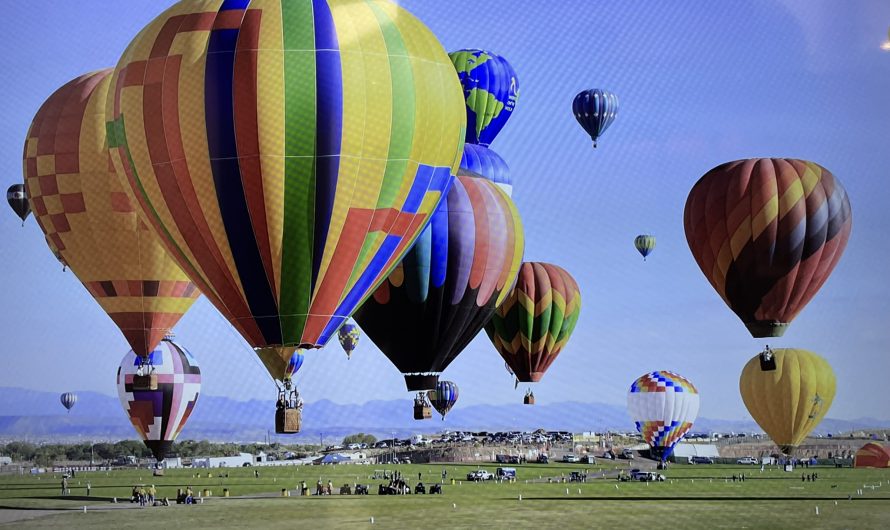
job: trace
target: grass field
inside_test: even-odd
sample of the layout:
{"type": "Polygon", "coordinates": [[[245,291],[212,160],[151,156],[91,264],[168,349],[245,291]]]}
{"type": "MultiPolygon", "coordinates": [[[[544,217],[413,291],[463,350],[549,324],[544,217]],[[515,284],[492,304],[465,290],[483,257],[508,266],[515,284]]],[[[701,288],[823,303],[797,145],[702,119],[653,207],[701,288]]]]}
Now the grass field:
{"type": "MultiPolygon", "coordinates": [[[[788,473],[773,468],[709,465],[690,466],[676,465],[664,472],[668,480],[662,483],[617,482],[613,473],[627,463],[591,466],[575,464],[517,465],[517,483],[471,483],[461,479],[478,465],[456,464],[306,466],[228,469],[229,478],[219,477],[220,469],[195,479],[193,470],[168,470],[166,477],[153,477],[147,470],[80,473],[69,481],[71,496],[60,496],[60,475],[0,477],[0,522],[49,510],[66,510],[56,514],[6,523],[17,528],[63,527],[118,528],[159,527],[220,528],[289,527],[310,523],[316,528],[369,528],[374,517],[374,528],[509,528],[599,528],[665,526],[665,522],[689,528],[890,528],[890,470],[811,468],[788,473]],[[426,485],[440,480],[443,466],[448,472],[444,495],[377,496],[377,484],[384,482],[368,478],[376,469],[398,469],[414,485],[420,472],[426,485]],[[199,505],[128,509],[130,492],[135,483],[156,484],[159,497],[175,497],[177,488],[189,485],[197,492],[208,488],[214,494],[199,505]],[[313,490],[317,480],[332,481],[336,490],[345,483],[371,484],[371,496],[280,497],[282,488],[288,488],[294,496],[300,480],[305,480],[313,490]],[[588,483],[556,483],[556,479],[575,470],[589,470],[588,483]],[[819,474],[816,482],[801,482],[801,472],[819,474]],[[748,480],[732,482],[732,475],[745,472],[748,480]],[[86,481],[92,483],[92,497],[86,497],[86,481]],[[222,498],[223,489],[228,488],[232,498],[222,498]],[[116,496],[123,504],[112,505],[111,498],[116,496]]],[[[480,466],[493,472],[497,464],[480,466]]]]}

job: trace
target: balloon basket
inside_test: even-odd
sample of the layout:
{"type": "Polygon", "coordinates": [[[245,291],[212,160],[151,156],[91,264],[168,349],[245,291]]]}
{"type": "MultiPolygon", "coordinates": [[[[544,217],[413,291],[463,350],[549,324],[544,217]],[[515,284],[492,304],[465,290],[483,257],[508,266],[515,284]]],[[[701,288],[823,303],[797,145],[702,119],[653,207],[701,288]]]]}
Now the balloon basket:
{"type": "Polygon", "coordinates": [[[300,432],[301,428],[301,410],[294,408],[290,408],[288,409],[280,409],[276,411],[275,420],[275,428],[277,434],[295,434],[300,432]]]}
{"type": "Polygon", "coordinates": [[[420,405],[414,405],[414,420],[423,420],[432,418],[432,409],[430,406],[420,405]]]}
{"type": "Polygon", "coordinates": [[[523,402],[526,405],[534,405],[535,403],[535,397],[532,395],[528,395],[524,397],[523,402]]]}
{"type": "Polygon", "coordinates": [[[162,469],[154,469],[152,473],[154,477],[155,476],[160,476],[158,477],[164,476],[164,470],[162,469]]]}
{"type": "Polygon", "coordinates": [[[158,386],[158,379],[156,374],[152,374],[148,375],[133,375],[133,390],[157,390],[158,386]]]}

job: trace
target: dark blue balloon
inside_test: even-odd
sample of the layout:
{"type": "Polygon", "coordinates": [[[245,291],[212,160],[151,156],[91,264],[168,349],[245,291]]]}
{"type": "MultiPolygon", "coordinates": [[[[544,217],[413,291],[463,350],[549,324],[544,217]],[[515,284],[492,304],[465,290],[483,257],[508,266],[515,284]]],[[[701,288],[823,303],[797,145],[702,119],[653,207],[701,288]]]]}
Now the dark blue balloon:
{"type": "Polygon", "coordinates": [[[618,108],[618,99],[615,94],[599,89],[584,90],[576,96],[573,103],[573,113],[578,122],[591,137],[595,148],[597,144],[597,140],[611,124],[617,116],[618,108]]]}
{"type": "Polygon", "coordinates": [[[501,156],[489,148],[480,145],[465,143],[462,159],[460,165],[461,170],[472,172],[482,177],[495,183],[506,192],[508,196],[512,196],[512,189],[513,185],[509,168],[501,156]]]}

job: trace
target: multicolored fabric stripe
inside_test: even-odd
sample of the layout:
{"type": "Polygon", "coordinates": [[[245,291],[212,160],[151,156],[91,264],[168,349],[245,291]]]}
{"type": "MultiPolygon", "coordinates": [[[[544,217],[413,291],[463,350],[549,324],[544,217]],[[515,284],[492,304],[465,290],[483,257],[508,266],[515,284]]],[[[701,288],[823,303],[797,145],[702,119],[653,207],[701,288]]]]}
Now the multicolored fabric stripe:
{"type": "Polygon", "coordinates": [[[134,427],[157,459],[161,461],[185,425],[197,402],[201,386],[201,373],[198,364],[189,352],[177,344],[165,339],[150,353],[148,367],[142,365],[142,359],[131,350],[123,359],[117,373],[118,396],[134,427]],[[133,381],[141,365],[143,370],[156,374],[158,383],[156,390],[143,390],[134,388],[133,381]]]}
{"type": "Polygon", "coordinates": [[[643,375],[633,382],[627,395],[628,411],[644,440],[651,446],[654,456],[663,460],[670,456],[674,447],[691,428],[698,414],[700,399],[697,389],[689,380],[678,374],[667,371],[655,371],[643,375]]]}
{"type": "Polygon", "coordinates": [[[428,374],[442,372],[479,332],[510,291],[519,269],[524,248],[524,234],[518,211],[510,198],[493,182],[477,177],[458,176],[449,192],[447,199],[436,211],[429,225],[396,269],[355,314],[355,319],[366,334],[403,374],[428,374]]]}
{"type": "Polygon", "coordinates": [[[105,143],[105,101],[110,85],[112,71],[108,69],[77,78],[56,91],[42,106],[33,119],[24,147],[24,168],[26,185],[37,221],[56,257],[69,267],[118,327],[138,355],[146,356],[191,306],[200,293],[168,255],[154,234],[144,225],[111,166],[105,143]]]}
{"type": "Polygon", "coordinates": [[[691,190],[686,203],[684,222],[688,244],[700,268],[716,291],[756,337],[779,336],[822,286],[841,257],[851,233],[852,215],[849,199],[840,183],[828,170],[812,162],[792,159],[750,159],[723,164],[706,173],[691,190]]]}
{"type": "Polygon", "coordinates": [[[538,382],[566,344],[578,321],[581,305],[580,291],[576,282],[566,270],[551,264],[526,261],[520,268],[516,285],[485,327],[487,333],[498,352],[504,359],[520,382],[538,382]]]}
{"type": "Polygon", "coordinates": [[[430,31],[407,12],[385,0],[202,0],[177,3],[145,28],[130,45],[115,70],[112,96],[108,100],[110,145],[115,169],[126,179],[138,203],[179,264],[254,348],[285,346],[322,347],[355,309],[392,270],[419,234],[450,185],[458,165],[465,124],[460,88],[448,57],[430,31]]]}
{"type": "Polygon", "coordinates": [[[869,442],[864,445],[855,453],[854,460],[854,467],[890,468],[890,447],[885,447],[878,443],[874,442],[869,442]]]}

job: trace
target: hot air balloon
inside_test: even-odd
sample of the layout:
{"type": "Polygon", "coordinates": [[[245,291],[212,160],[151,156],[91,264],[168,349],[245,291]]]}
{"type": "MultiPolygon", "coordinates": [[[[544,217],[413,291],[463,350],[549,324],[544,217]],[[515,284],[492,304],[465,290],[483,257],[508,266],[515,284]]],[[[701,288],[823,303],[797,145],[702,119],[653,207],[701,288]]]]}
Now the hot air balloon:
{"type": "MultiPolygon", "coordinates": [[[[581,304],[580,292],[577,284],[568,272],[560,267],[551,264],[535,262],[522,263],[515,287],[487,324],[485,330],[496,349],[512,370],[518,382],[538,382],[566,344],[578,320],[581,304]]],[[[525,404],[533,404],[532,393],[528,391],[525,404]]]]}
{"type": "Polygon", "coordinates": [[[434,35],[407,11],[385,0],[213,0],[178,2],[145,27],[131,43],[117,64],[107,105],[109,144],[115,169],[128,184],[139,207],[181,267],[255,350],[271,349],[285,362],[297,348],[321,348],[410,248],[449,187],[459,163],[466,120],[460,88],[449,59],[434,35]]]}
{"type": "Polygon", "coordinates": [[[18,183],[9,187],[7,191],[7,201],[11,208],[22,221],[23,226],[28,216],[30,215],[31,211],[27,195],[24,184],[18,183]]]}
{"type": "Polygon", "coordinates": [[[491,149],[480,145],[467,143],[464,147],[463,155],[458,174],[463,174],[482,177],[498,184],[508,195],[512,197],[513,184],[509,168],[503,158],[491,149]]]}
{"type": "Polygon", "coordinates": [[[144,225],[110,165],[105,143],[104,105],[111,79],[111,69],[81,76],[66,84],[49,97],[34,117],[25,142],[24,164],[27,193],[36,219],[52,251],[63,265],[67,265],[117,326],[140,358],[145,358],[191,306],[200,293],[166,252],[152,232],[144,225]]]}
{"type": "Polygon", "coordinates": [[[698,391],[688,379],[675,373],[667,371],[655,371],[643,375],[632,383],[627,397],[628,411],[643,439],[650,445],[653,457],[665,461],[671,454],[674,447],[690,429],[697,416],[700,402],[698,391]]]}
{"type": "Polygon", "coordinates": [[[517,76],[511,65],[502,57],[493,53],[477,49],[464,49],[448,54],[458,74],[466,103],[467,128],[466,133],[466,143],[479,144],[486,147],[490,145],[509,119],[515,108],[519,93],[517,76]]]}
{"type": "Polygon", "coordinates": [[[351,355],[357,346],[360,338],[360,331],[357,325],[351,322],[346,322],[338,331],[338,338],[340,343],[348,358],[351,358],[351,355]]]}
{"type": "Polygon", "coordinates": [[[427,392],[428,397],[433,408],[441,414],[443,422],[448,412],[452,409],[458,398],[459,392],[458,386],[454,383],[450,381],[443,381],[441,380],[437,383],[436,388],[427,392]]]}
{"type": "Polygon", "coordinates": [[[750,359],[742,371],[739,383],[741,396],[750,414],[784,454],[791,455],[795,449],[823,419],[832,404],[836,389],[834,372],[826,360],[813,352],[801,349],[767,349],[750,359]]]}
{"type": "Polygon", "coordinates": [[[388,278],[355,314],[355,319],[367,336],[404,375],[409,392],[435,389],[439,371],[443,371],[478,333],[507,295],[515,279],[521,260],[524,244],[521,221],[513,201],[491,181],[459,175],[448,194],[447,201],[436,211],[430,224],[409,253],[388,278]]]}
{"type": "Polygon", "coordinates": [[[259,352],[259,357],[265,367],[273,380],[283,383],[291,381],[294,374],[299,370],[303,363],[304,359],[304,351],[299,349],[294,351],[289,359],[285,361],[280,358],[274,351],[266,350],[259,352]]]}
{"type": "Polygon", "coordinates": [[[654,236],[650,235],[637,235],[634,241],[634,245],[637,251],[643,256],[645,261],[647,257],[654,249],[656,245],[656,240],[654,236]]]}
{"type": "Polygon", "coordinates": [[[792,159],[750,159],[727,163],[712,169],[695,184],[687,199],[684,216],[685,232],[690,249],[703,273],[717,292],[747,327],[754,338],[781,336],[786,328],[822,286],[841,257],[851,232],[852,213],[845,189],[829,171],[815,163],[792,159]]]}
{"type": "Polygon", "coordinates": [[[60,402],[66,409],[69,413],[76,403],[78,398],[76,394],[71,392],[67,392],[60,395],[60,402]]]}
{"type": "Polygon", "coordinates": [[[197,362],[189,352],[169,339],[163,339],[148,356],[148,362],[144,363],[142,357],[132,350],[125,355],[118,369],[117,376],[118,395],[124,409],[137,432],[160,464],[192,413],[200,392],[201,384],[201,374],[197,362]],[[134,383],[135,378],[143,375],[146,370],[157,375],[158,383],[156,389],[139,389],[134,383]]]}
{"type": "Polygon", "coordinates": [[[581,92],[575,96],[573,103],[573,112],[576,119],[583,129],[590,135],[594,148],[596,148],[598,139],[612,123],[617,116],[619,104],[617,95],[601,89],[590,89],[581,92]]]}

